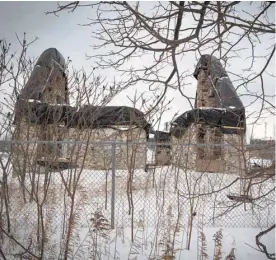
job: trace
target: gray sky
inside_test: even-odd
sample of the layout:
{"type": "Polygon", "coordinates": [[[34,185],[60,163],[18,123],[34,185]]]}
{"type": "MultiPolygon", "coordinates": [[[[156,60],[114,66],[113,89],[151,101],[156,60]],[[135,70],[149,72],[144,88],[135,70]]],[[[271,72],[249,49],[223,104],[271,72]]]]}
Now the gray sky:
{"type": "MultiPolygon", "coordinates": [[[[92,49],[88,46],[92,43],[91,34],[92,27],[84,27],[77,25],[87,22],[87,18],[95,16],[95,11],[91,8],[85,8],[79,9],[74,12],[69,14],[65,12],[60,13],[58,17],[51,15],[45,15],[45,12],[53,10],[56,6],[56,2],[0,2],[0,38],[5,38],[7,41],[12,43],[12,50],[18,50],[19,46],[16,39],[15,33],[22,37],[25,31],[29,41],[39,36],[39,40],[34,43],[29,50],[29,55],[33,57],[38,57],[46,48],[55,47],[62,53],[66,59],[69,55],[72,60],[75,68],[79,68],[83,67],[89,71],[93,65],[93,61],[85,59],[85,54],[92,54],[92,49]]],[[[170,90],[167,97],[173,97],[174,100],[171,111],[164,115],[163,123],[170,120],[171,115],[175,112],[179,111],[182,113],[189,109],[188,103],[178,92],[170,90]]],[[[271,116],[262,121],[260,125],[254,127],[254,137],[264,137],[264,122],[267,121],[267,136],[273,137],[273,132],[274,118],[271,116]]],[[[111,103],[113,105],[128,105],[124,92],[111,103]]],[[[191,85],[187,91],[190,95],[194,95],[196,88],[196,80],[191,78],[190,81],[191,85]]],[[[275,81],[270,79],[267,91],[272,94],[275,93],[275,81]]],[[[194,69],[194,64],[196,61],[186,57],[183,62],[194,69]]],[[[145,87],[137,86],[127,91],[129,95],[136,89],[143,91],[145,87]]],[[[231,64],[231,70],[235,71],[239,71],[239,64],[231,64]]],[[[260,103],[248,109],[258,109],[260,103]]],[[[146,60],[136,60],[137,63],[143,64],[146,60]]],[[[249,103],[249,100],[242,98],[244,103],[249,103]]],[[[248,135],[252,127],[250,125],[248,135]]],[[[273,62],[273,71],[275,66],[273,62]]],[[[255,87],[258,88],[257,84],[255,87]]],[[[100,73],[105,74],[105,72],[100,73]]]]}
{"type": "Polygon", "coordinates": [[[91,16],[95,12],[91,9],[87,9],[77,10],[73,13],[69,14],[65,12],[62,13],[57,17],[53,15],[45,15],[45,12],[53,10],[56,6],[56,2],[25,2],[0,2],[0,27],[1,37],[12,43],[13,49],[17,49],[19,47],[16,41],[15,33],[22,37],[25,31],[29,40],[39,37],[39,40],[37,41],[31,46],[29,54],[37,57],[46,49],[50,47],[55,47],[62,53],[65,58],[69,56],[73,59],[76,67],[89,66],[89,61],[85,61],[85,52],[90,50],[89,45],[91,42],[90,32],[92,28],[85,27],[81,27],[77,24],[87,21],[86,18],[91,16]]]}

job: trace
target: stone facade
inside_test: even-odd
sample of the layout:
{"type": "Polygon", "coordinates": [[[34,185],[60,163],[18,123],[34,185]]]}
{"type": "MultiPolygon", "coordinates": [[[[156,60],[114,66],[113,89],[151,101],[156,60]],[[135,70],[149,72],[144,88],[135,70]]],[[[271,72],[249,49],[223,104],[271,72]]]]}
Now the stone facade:
{"type": "Polygon", "coordinates": [[[162,131],[155,131],[155,133],[154,138],[156,143],[155,150],[155,165],[157,166],[161,166],[170,165],[171,163],[171,133],[166,132],[162,131]]]}
{"type": "MultiPolygon", "coordinates": [[[[93,120],[90,115],[84,117],[89,121],[87,125],[77,122],[77,124],[70,125],[66,119],[60,119],[64,114],[64,109],[69,107],[69,95],[67,85],[67,79],[64,71],[65,65],[65,60],[55,48],[45,50],[38,60],[26,84],[20,94],[15,106],[15,131],[13,139],[19,141],[12,146],[14,171],[16,175],[24,176],[28,172],[39,172],[41,168],[51,167],[57,169],[72,167],[81,167],[88,169],[106,170],[111,169],[112,157],[112,149],[111,145],[105,142],[119,141],[123,144],[116,144],[116,169],[122,169],[145,168],[146,160],[146,147],[147,133],[145,128],[134,126],[134,115],[138,117],[137,111],[130,111],[128,120],[122,115],[121,122],[130,124],[126,126],[122,125],[110,126],[110,128],[102,128],[90,124],[93,120]],[[35,105],[41,105],[41,103],[49,105],[52,109],[50,114],[46,114],[47,109],[41,108],[33,112],[35,105]],[[38,141],[62,141],[59,143],[42,143],[38,141]],[[129,142],[145,142],[142,144],[132,144],[129,142]],[[34,143],[20,143],[30,141],[34,143]]],[[[70,120],[75,120],[69,111],[64,117],[71,115],[70,120]]],[[[111,124],[116,124],[115,119],[111,118],[111,124]]],[[[105,115],[103,115],[103,120],[106,120],[105,115]]],[[[106,121],[102,126],[106,127],[106,121]]]]}
{"type": "Polygon", "coordinates": [[[41,143],[38,141],[62,141],[66,136],[67,132],[64,126],[51,124],[49,125],[43,125],[33,124],[24,119],[17,121],[14,135],[14,139],[19,142],[12,145],[13,163],[14,171],[16,175],[23,173],[30,172],[36,172],[40,171],[40,168],[38,162],[56,162],[62,158],[62,151],[59,144],[52,144],[41,143]]]}
{"type": "Polygon", "coordinates": [[[27,124],[25,120],[22,120],[17,123],[14,135],[14,139],[19,141],[19,142],[12,145],[12,154],[13,176],[23,176],[23,173],[32,172],[36,172],[37,170],[36,163],[35,163],[37,156],[37,144],[31,143],[20,143],[20,141],[36,140],[39,138],[40,130],[38,126],[34,124],[27,124]]]}
{"type": "Polygon", "coordinates": [[[212,86],[211,80],[209,78],[207,74],[207,71],[201,69],[198,75],[197,90],[197,98],[196,103],[198,108],[201,107],[218,107],[218,102],[215,95],[214,91],[215,91],[213,87],[212,86]]]}
{"type": "MultiPolygon", "coordinates": [[[[237,134],[223,134],[219,127],[201,123],[195,123],[190,126],[182,137],[178,139],[173,136],[172,143],[172,151],[173,159],[172,161],[175,166],[186,168],[201,172],[218,172],[227,173],[242,174],[246,172],[247,157],[247,153],[241,149],[244,147],[245,139],[243,133],[237,134]]],[[[220,107],[213,88],[212,83],[208,76],[206,71],[202,69],[199,72],[198,76],[197,95],[196,106],[199,108],[212,108],[220,107]]]]}
{"type": "Polygon", "coordinates": [[[180,139],[178,139],[173,136],[172,137],[172,146],[171,150],[172,154],[172,163],[174,166],[182,168],[195,169],[195,166],[197,153],[195,145],[197,141],[196,131],[198,127],[194,124],[191,125],[191,126],[186,132],[180,139]]]}
{"type": "Polygon", "coordinates": [[[116,145],[116,169],[122,169],[145,168],[146,160],[146,131],[140,128],[136,128],[127,130],[103,129],[79,129],[73,128],[67,129],[63,126],[59,125],[36,125],[21,121],[17,129],[15,139],[19,141],[48,141],[66,141],[62,144],[28,143],[19,143],[13,145],[13,159],[14,171],[17,175],[23,172],[39,172],[39,164],[44,166],[48,164],[68,163],[73,167],[95,170],[109,170],[112,166],[112,145],[107,142],[119,141],[116,145]],[[142,144],[135,144],[135,142],[141,142],[142,144]],[[82,144],[77,142],[82,140],[82,144]]]}
{"type": "Polygon", "coordinates": [[[249,158],[249,154],[245,149],[244,147],[245,141],[243,134],[235,134],[231,135],[223,135],[223,140],[226,147],[224,149],[224,154],[225,166],[225,170],[227,173],[242,174],[246,173],[247,171],[247,166],[246,168],[249,158]]]}
{"type": "Polygon", "coordinates": [[[225,173],[242,174],[246,172],[246,167],[248,160],[248,153],[242,150],[242,142],[244,138],[240,135],[232,135],[222,134],[220,137],[221,143],[211,142],[211,140],[207,141],[209,136],[215,129],[211,131],[207,128],[207,138],[203,141],[198,142],[198,132],[201,127],[195,124],[190,127],[182,138],[178,139],[174,137],[172,139],[172,164],[178,167],[185,168],[201,172],[218,172],[225,173]],[[218,146],[212,146],[213,143],[218,144],[218,146]]]}
{"type": "Polygon", "coordinates": [[[161,145],[156,145],[155,154],[155,165],[157,166],[170,165],[171,163],[171,146],[161,145]]]}
{"type": "Polygon", "coordinates": [[[82,141],[85,143],[67,144],[66,150],[67,158],[78,166],[86,169],[109,170],[112,166],[112,144],[109,144],[110,141],[117,141],[116,147],[116,169],[122,169],[145,168],[146,162],[146,131],[140,128],[135,128],[127,130],[117,130],[109,128],[103,129],[93,129],[95,130],[87,129],[76,129],[70,128],[68,136],[68,141],[72,141],[76,140],[82,141]],[[134,143],[138,141],[138,144],[134,143]]]}

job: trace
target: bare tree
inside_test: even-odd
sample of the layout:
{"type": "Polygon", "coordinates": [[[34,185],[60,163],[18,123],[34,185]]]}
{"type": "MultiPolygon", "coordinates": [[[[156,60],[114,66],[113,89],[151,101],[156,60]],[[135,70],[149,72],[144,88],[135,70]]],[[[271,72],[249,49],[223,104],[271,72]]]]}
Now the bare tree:
{"type": "MultiPolygon", "coordinates": [[[[37,124],[35,126],[25,118],[16,118],[16,105],[23,88],[34,70],[36,59],[28,59],[28,51],[33,41],[28,42],[25,33],[23,40],[18,39],[21,45],[21,52],[17,53],[11,52],[10,45],[1,40],[1,67],[0,88],[5,98],[2,103],[0,131],[1,135],[12,134],[12,139],[8,143],[13,142],[13,148],[7,158],[0,155],[0,166],[1,202],[0,206],[1,238],[4,245],[1,249],[0,253],[4,258],[10,255],[17,257],[31,257],[35,259],[43,259],[49,256],[54,258],[58,255],[63,259],[67,259],[71,256],[79,257],[84,252],[88,254],[86,244],[89,240],[93,245],[90,254],[95,255],[102,254],[98,235],[93,232],[103,232],[99,229],[91,228],[81,244],[78,238],[78,231],[81,212],[90,199],[87,194],[92,191],[82,186],[87,182],[82,183],[85,173],[85,161],[87,156],[91,154],[92,147],[87,144],[96,136],[94,129],[76,130],[74,136],[75,140],[81,140],[85,144],[66,144],[68,148],[66,154],[60,154],[58,145],[52,144],[54,140],[58,141],[59,136],[64,137],[68,129],[62,128],[56,131],[61,124],[57,122],[37,124]],[[56,209],[59,213],[61,234],[60,248],[52,248],[50,241],[54,233],[53,226],[57,223],[56,209]],[[60,159],[72,164],[78,164],[68,170],[68,174],[64,174],[63,169],[59,163],[60,159]],[[29,226],[28,213],[30,209],[32,211],[33,225],[29,226]],[[26,218],[20,229],[17,222],[24,214],[26,218]],[[58,194],[54,183],[56,178],[59,178],[58,194]],[[28,230],[25,235],[20,234],[21,228],[28,230]],[[16,198],[11,195],[18,189],[16,198]],[[42,145],[36,143],[37,140],[43,141],[42,145]],[[22,209],[23,215],[17,216],[22,209]],[[23,124],[17,124],[22,119],[23,124]],[[19,138],[22,133],[23,139],[19,138]],[[62,159],[62,155],[67,157],[62,159]]],[[[103,107],[122,90],[113,84],[107,84],[104,78],[96,74],[94,70],[90,72],[70,68],[70,58],[66,63],[66,79],[65,84],[69,91],[71,104],[74,108],[78,109],[86,105],[90,105],[94,107],[103,107]]],[[[131,203],[133,185],[132,180],[136,163],[139,145],[126,144],[115,150],[125,150],[126,158],[122,158],[122,163],[129,164],[127,168],[129,180],[127,194],[131,203]]],[[[110,168],[111,158],[109,146],[105,147],[95,144],[96,150],[105,156],[100,159],[106,172],[105,188],[106,204],[109,195],[110,187],[110,168]]],[[[162,101],[156,109],[149,115],[153,118],[158,118],[167,108],[167,103],[162,101]]],[[[129,133],[126,133],[127,140],[134,138],[130,134],[140,135],[139,127],[135,126],[129,133]]],[[[128,131],[119,129],[117,125],[112,126],[112,120],[110,128],[119,135],[128,131]]],[[[140,108],[140,104],[136,104],[136,100],[144,98],[141,96],[130,100],[135,108],[140,108]]],[[[152,106],[152,99],[145,99],[141,106],[152,106]]],[[[103,129],[100,134],[102,139],[108,139],[109,135],[103,129]]],[[[43,101],[27,99],[28,104],[43,101]]],[[[91,198],[97,198],[93,186],[91,198]]],[[[52,81],[51,87],[57,87],[56,81],[52,81]]],[[[38,81],[44,75],[35,75],[38,81]]],[[[129,210],[133,213],[133,204],[129,210]]],[[[93,116],[89,119],[93,121],[93,116]]]]}
{"type": "MultiPolygon", "coordinates": [[[[275,114],[275,106],[273,102],[274,94],[264,86],[275,77],[272,70],[275,50],[274,37],[275,31],[274,2],[245,3],[240,1],[222,2],[194,2],[175,1],[150,3],[119,1],[112,2],[106,1],[91,3],[72,2],[68,4],[58,4],[57,10],[46,12],[57,15],[63,11],[72,12],[79,8],[93,8],[96,14],[85,26],[90,26],[93,39],[92,54],[88,55],[101,69],[115,71],[119,78],[116,83],[123,90],[139,84],[145,85],[155,98],[151,107],[143,107],[143,111],[150,115],[165,98],[170,89],[177,90],[187,101],[192,108],[194,99],[189,93],[189,79],[191,75],[190,66],[190,59],[197,60],[201,55],[206,53],[217,56],[224,64],[226,68],[238,62],[240,71],[233,70],[229,72],[238,92],[245,98],[249,98],[248,106],[254,111],[249,115],[254,124],[267,115],[275,114]],[[188,68],[185,63],[189,64],[188,68]]],[[[269,182],[274,176],[275,164],[270,167],[251,171],[247,177],[238,177],[226,186],[211,190],[209,194],[216,194],[230,187],[239,181],[245,181],[244,191],[247,196],[257,186],[261,183],[269,182]],[[265,176],[260,182],[259,176],[265,176]]],[[[271,188],[266,195],[262,193],[252,199],[251,203],[258,207],[262,207],[264,197],[274,192],[275,188],[271,188]]],[[[232,202],[226,206],[224,214],[245,203],[245,200],[232,202]]],[[[190,200],[195,198],[192,194],[181,195],[190,200]]],[[[196,196],[206,196],[201,191],[196,196]]]]}
{"type": "Polygon", "coordinates": [[[275,253],[269,253],[266,246],[260,241],[261,237],[275,229],[275,224],[273,225],[267,229],[259,233],[256,237],[256,245],[259,247],[260,251],[264,253],[268,259],[275,259],[275,253]]]}
{"type": "MultiPolygon", "coordinates": [[[[261,101],[261,109],[257,113],[257,120],[265,109],[273,114],[274,106],[264,87],[268,77],[275,77],[269,71],[275,50],[274,43],[268,42],[268,48],[259,56],[257,51],[264,41],[275,36],[275,24],[271,16],[274,6],[273,2],[246,3],[240,2],[166,2],[152,3],[152,8],[144,3],[112,2],[103,1],[96,3],[86,3],[74,2],[58,6],[57,11],[47,12],[58,15],[62,10],[71,12],[78,8],[93,8],[96,12],[96,18],[91,19],[85,26],[91,26],[94,40],[93,48],[94,54],[87,56],[95,61],[98,68],[117,72],[115,81],[109,82],[97,75],[96,69],[91,72],[71,69],[67,71],[68,86],[72,105],[78,108],[84,105],[103,106],[110,103],[117,94],[138,84],[148,87],[149,92],[135,93],[134,97],[127,96],[132,106],[145,112],[154,128],[158,128],[163,114],[170,109],[171,101],[166,99],[167,92],[174,90],[182,95],[192,107],[194,98],[190,96],[189,85],[190,69],[195,67],[188,63],[191,57],[196,59],[202,54],[207,52],[217,56],[226,66],[244,59],[243,72],[231,74],[235,81],[238,90],[243,88],[244,94],[254,98],[252,102],[261,101]],[[257,90],[251,87],[256,80],[260,83],[257,90]],[[252,12],[245,9],[253,6],[252,12]],[[255,66],[259,61],[261,66],[255,66]]],[[[80,242],[80,220],[86,206],[103,191],[91,173],[93,188],[85,186],[84,160],[91,152],[86,145],[84,152],[81,145],[70,145],[70,161],[74,157],[81,157],[78,170],[70,169],[64,174],[60,168],[55,172],[49,171],[42,177],[34,166],[32,174],[25,171],[14,180],[11,179],[11,159],[0,158],[1,170],[1,207],[0,211],[1,237],[6,244],[0,249],[0,254],[4,259],[11,253],[15,257],[39,259],[52,258],[68,259],[72,257],[82,259],[89,253],[92,258],[102,259],[102,246],[97,243],[107,243],[109,224],[98,208],[94,214],[85,237],[80,242]],[[32,227],[27,227],[28,233],[23,235],[16,229],[19,225],[16,221],[20,214],[26,217],[26,223],[34,223],[32,227]],[[51,240],[57,225],[61,230],[61,238],[57,247],[51,240]],[[53,185],[54,178],[60,178],[60,183],[53,185]],[[12,193],[18,196],[14,200],[12,193]]],[[[139,216],[139,230],[135,233],[138,197],[143,193],[142,204],[151,199],[158,209],[154,221],[158,223],[153,235],[153,244],[150,254],[154,259],[162,255],[163,259],[172,259],[177,251],[178,233],[184,233],[182,220],[188,219],[187,238],[187,249],[190,245],[193,225],[201,206],[200,198],[204,202],[211,198],[214,209],[220,208],[219,213],[213,214],[213,219],[223,217],[247,203],[252,207],[252,211],[269,207],[275,202],[270,198],[276,189],[270,185],[268,190],[265,184],[274,180],[274,165],[247,172],[247,176],[233,176],[232,180],[218,174],[210,175],[203,173],[195,174],[184,167],[177,169],[164,168],[157,174],[153,174],[152,187],[149,192],[149,178],[138,174],[135,168],[136,150],[131,147],[126,149],[130,159],[130,165],[121,184],[131,221],[131,239],[134,251],[142,245],[143,236],[139,237],[139,232],[144,232],[145,220],[139,216]],[[227,200],[225,193],[241,181],[245,181],[244,190],[246,196],[227,200]]],[[[1,41],[0,74],[0,90],[6,97],[2,104],[3,121],[0,125],[0,133],[13,132],[12,121],[14,114],[14,106],[21,89],[29,78],[35,59],[28,59],[27,50],[33,41],[28,42],[24,35],[23,40],[18,39],[23,50],[17,55],[10,53],[9,46],[5,41],[1,41]]],[[[256,237],[257,246],[269,257],[274,257],[260,241],[260,237],[275,227],[273,226],[256,237]]],[[[104,188],[107,204],[107,195],[110,189],[109,174],[107,169],[103,175],[105,179],[104,188]]],[[[107,152],[105,165],[110,165],[110,156],[107,152]]],[[[91,130],[85,137],[88,143],[91,134],[91,130]]],[[[116,232],[115,253],[116,259],[117,234],[116,232]]],[[[24,154],[27,159],[34,154],[24,154]]],[[[72,61],[67,60],[67,69],[72,61]]],[[[80,138],[80,134],[76,133],[76,139],[80,138]]],[[[109,251],[104,255],[109,259],[109,251]]],[[[186,161],[190,159],[187,154],[186,161]]]]}
{"type": "Polygon", "coordinates": [[[93,41],[92,47],[94,53],[88,56],[102,69],[112,69],[119,73],[120,77],[117,83],[123,90],[138,83],[144,83],[150,90],[158,90],[159,96],[152,109],[163,99],[169,88],[176,89],[187,99],[191,106],[193,98],[188,94],[188,78],[191,74],[185,64],[190,64],[189,60],[194,56],[198,58],[201,54],[207,53],[215,55],[227,66],[231,63],[242,62],[240,71],[231,75],[236,81],[237,90],[243,88],[244,96],[250,96],[262,101],[262,109],[266,106],[275,108],[267,96],[264,86],[268,73],[273,73],[268,70],[271,63],[275,50],[273,38],[275,33],[275,22],[273,18],[274,2],[247,3],[238,1],[228,2],[186,2],[182,1],[158,2],[152,3],[117,1],[113,2],[102,1],[94,3],[86,3],[74,2],[64,5],[58,4],[57,10],[48,12],[57,15],[62,11],[72,12],[78,8],[93,8],[96,13],[96,17],[90,20],[85,26],[91,26],[93,41]],[[260,47],[268,40],[267,50],[262,49],[262,55],[257,54],[260,47]],[[250,84],[258,79],[258,90],[251,88],[250,84]],[[256,62],[261,65],[256,67],[256,62]]]}
{"type": "MultiPolygon", "coordinates": [[[[39,146],[32,144],[21,144],[20,140],[18,145],[14,146],[12,150],[8,152],[8,158],[0,156],[0,166],[1,170],[0,179],[1,208],[0,213],[1,230],[0,230],[2,242],[5,244],[0,252],[2,257],[6,260],[7,255],[11,254],[17,257],[31,257],[35,259],[44,259],[44,255],[56,253],[50,252],[47,242],[51,236],[53,220],[53,213],[55,209],[55,194],[52,189],[50,183],[53,181],[52,170],[48,169],[43,178],[38,166],[33,164],[33,160],[41,151],[31,148],[39,146]],[[33,211],[36,224],[36,231],[34,236],[31,231],[31,227],[28,227],[28,235],[19,238],[20,234],[15,231],[16,225],[12,219],[17,215],[16,209],[23,208],[28,202],[34,205],[33,211]],[[17,167],[16,175],[13,167],[21,163],[19,158],[16,154],[19,149],[23,153],[24,161],[23,168],[17,167]],[[16,200],[11,199],[11,195],[19,183],[20,187],[20,193],[16,200]],[[45,210],[49,201],[53,201],[46,215],[45,210]],[[11,243],[17,246],[16,250],[11,249],[11,243]]],[[[29,133],[32,127],[31,123],[27,126],[16,127],[15,106],[22,89],[30,77],[35,65],[36,59],[30,59],[28,55],[28,51],[34,41],[28,41],[25,33],[22,39],[16,35],[20,46],[20,52],[11,52],[11,45],[4,39],[0,39],[0,91],[4,98],[1,102],[1,114],[0,135],[7,139],[7,136],[11,136],[10,140],[3,140],[5,145],[17,139],[18,133],[23,132],[29,133]]],[[[94,71],[88,72],[81,70],[70,69],[70,59],[68,59],[66,65],[67,70],[68,86],[72,105],[78,108],[85,105],[103,106],[111,100],[119,92],[114,86],[105,84],[104,80],[100,75],[95,75],[94,71]]],[[[60,252],[66,260],[71,253],[71,246],[76,219],[76,215],[79,207],[76,193],[79,191],[79,180],[82,174],[83,164],[82,164],[79,171],[74,170],[70,171],[70,178],[64,178],[59,169],[63,187],[64,197],[68,197],[67,200],[69,207],[64,210],[64,226],[67,226],[63,234],[66,238],[63,245],[65,247],[60,252]]],[[[80,151],[80,146],[71,146],[72,151],[67,153],[77,156],[80,151]]],[[[46,129],[48,125],[43,125],[44,131],[54,135],[54,129],[58,124],[53,123],[52,129],[46,129]]],[[[30,141],[36,142],[29,136],[25,137],[30,141]]],[[[39,125],[37,129],[39,133],[39,125]]]]}

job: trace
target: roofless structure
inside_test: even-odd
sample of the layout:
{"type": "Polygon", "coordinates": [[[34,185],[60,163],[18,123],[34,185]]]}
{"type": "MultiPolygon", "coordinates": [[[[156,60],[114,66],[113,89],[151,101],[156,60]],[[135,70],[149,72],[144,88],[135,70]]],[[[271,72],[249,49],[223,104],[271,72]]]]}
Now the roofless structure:
{"type": "MultiPolygon", "coordinates": [[[[13,145],[13,160],[14,172],[20,176],[24,176],[28,172],[36,172],[46,168],[63,169],[74,167],[82,167],[86,169],[92,169],[107,170],[111,168],[112,160],[112,151],[110,141],[120,141],[126,143],[116,147],[116,169],[146,168],[146,141],[148,140],[150,128],[142,112],[134,108],[122,106],[107,106],[103,107],[86,105],[80,108],[70,106],[64,58],[56,49],[50,48],[43,52],[38,60],[28,81],[18,97],[15,107],[15,130],[14,139],[24,143],[18,142],[13,145]],[[145,142],[145,144],[125,144],[129,141],[145,142]],[[58,141],[54,143],[44,143],[39,141],[58,141]],[[28,144],[24,141],[33,141],[28,144]]],[[[194,77],[198,80],[195,105],[194,109],[184,113],[173,122],[169,133],[155,132],[155,139],[159,144],[156,148],[156,161],[158,165],[167,165],[172,163],[179,167],[184,167],[199,171],[239,173],[245,169],[245,158],[242,150],[246,128],[244,107],[236,92],[234,87],[225,70],[215,56],[203,55],[196,66],[194,77]],[[168,142],[172,143],[171,147],[168,142]]]]}
{"type": "Polygon", "coordinates": [[[215,172],[221,172],[242,173],[245,167],[245,158],[241,148],[244,142],[244,135],[246,130],[245,113],[245,109],[240,99],[237,94],[233,85],[225,70],[218,59],[210,55],[203,55],[199,60],[193,75],[198,80],[197,87],[195,105],[195,109],[186,112],[180,116],[173,122],[170,130],[172,135],[173,143],[178,145],[173,145],[174,164],[194,169],[198,171],[215,172]]]}
{"type": "MultiPolygon", "coordinates": [[[[142,112],[134,108],[122,106],[105,107],[95,106],[84,106],[78,109],[70,106],[67,81],[64,71],[65,67],[65,61],[62,55],[53,47],[43,52],[38,60],[28,81],[18,97],[15,107],[15,130],[14,139],[20,141],[38,141],[38,143],[16,143],[13,147],[13,162],[15,174],[22,176],[27,172],[36,172],[42,168],[64,169],[71,167],[82,167],[86,169],[98,169],[105,170],[111,168],[111,146],[107,141],[147,141],[149,133],[149,126],[142,112]],[[39,141],[59,141],[55,143],[43,143],[39,141]],[[100,141],[105,144],[95,144],[100,141]]],[[[146,161],[146,145],[128,145],[117,145],[116,154],[116,169],[128,169],[129,167],[144,168],[146,161]]]]}

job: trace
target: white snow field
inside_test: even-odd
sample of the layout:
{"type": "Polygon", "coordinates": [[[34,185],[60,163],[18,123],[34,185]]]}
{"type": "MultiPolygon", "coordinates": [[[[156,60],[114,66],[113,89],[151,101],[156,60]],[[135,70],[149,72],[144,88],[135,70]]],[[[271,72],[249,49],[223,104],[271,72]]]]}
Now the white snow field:
{"type": "MultiPolygon", "coordinates": [[[[45,174],[27,174],[25,186],[26,202],[23,201],[22,189],[17,178],[12,178],[12,171],[8,175],[9,211],[11,229],[9,234],[35,255],[39,256],[43,250],[42,259],[161,259],[174,259],[164,257],[165,248],[173,248],[175,259],[213,259],[214,251],[214,234],[222,228],[222,260],[228,255],[231,249],[235,248],[236,259],[245,259],[256,260],[267,259],[264,254],[252,248],[256,248],[255,237],[260,231],[267,228],[275,223],[275,206],[274,181],[263,181],[263,179],[245,180],[240,180],[239,176],[216,173],[201,173],[175,168],[171,166],[149,169],[148,173],[142,169],[131,172],[119,170],[115,172],[114,229],[110,227],[112,219],[112,176],[111,171],[96,171],[76,169],[50,173],[48,186],[44,186],[45,174]],[[248,194],[253,200],[249,203],[231,200],[226,195],[239,195],[250,180],[252,185],[248,194]],[[205,234],[208,258],[202,258],[199,253],[201,249],[200,230],[205,234]],[[29,201],[31,176],[35,176],[36,190],[33,201],[29,201]],[[41,236],[42,229],[37,227],[41,224],[41,218],[37,215],[42,209],[44,232],[43,246],[37,236],[41,236]],[[94,212],[99,212],[103,215],[95,225],[91,219],[95,217],[94,212]],[[64,257],[69,230],[72,231],[68,245],[68,258],[64,257]],[[186,249],[190,234],[190,250],[186,249]],[[128,191],[128,184],[132,181],[132,189],[128,191]],[[71,197],[75,189],[74,202],[71,197]],[[109,223],[106,231],[104,223],[109,223]]],[[[6,259],[17,259],[20,254],[24,253],[24,249],[3,233],[1,249],[5,253],[6,259]]],[[[261,240],[266,244],[269,252],[275,252],[275,236],[273,230],[261,240]]],[[[7,231],[7,222],[6,211],[2,210],[2,222],[7,231]]],[[[6,157],[1,160],[7,161],[6,157]]],[[[26,259],[36,259],[30,257],[26,259]]]]}

